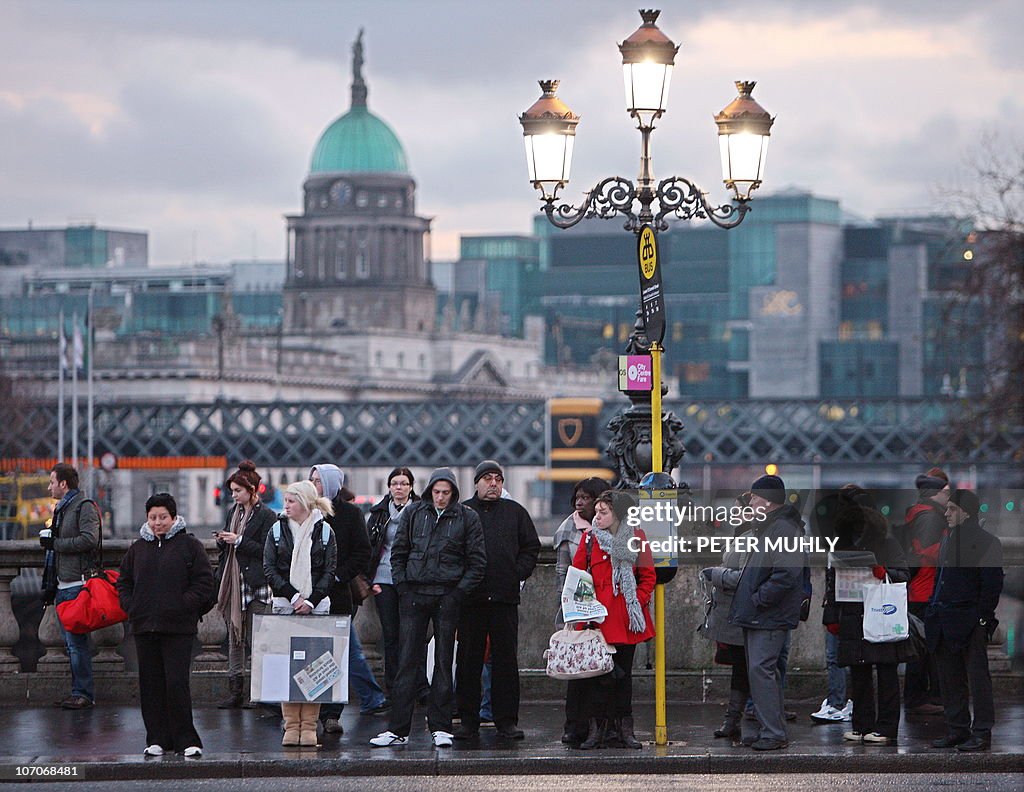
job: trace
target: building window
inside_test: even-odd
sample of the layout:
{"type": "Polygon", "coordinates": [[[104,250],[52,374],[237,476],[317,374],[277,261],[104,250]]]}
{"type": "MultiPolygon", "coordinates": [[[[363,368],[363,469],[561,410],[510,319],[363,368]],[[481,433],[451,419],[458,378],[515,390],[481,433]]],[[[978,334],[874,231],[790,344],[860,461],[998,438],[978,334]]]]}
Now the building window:
{"type": "Polygon", "coordinates": [[[369,198],[368,194],[364,191],[360,191],[356,197],[356,203],[357,207],[362,208],[366,208],[369,204],[369,198]]]}
{"type": "Polygon", "coordinates": [[[343,280],[347,278],[347,261],[346,257],[347,251],[347,245],[344,239],[339,238],[336,242],[335,249],[335,275],[338,280],[343,280]]]}
{"type": "Polygon", "coordinates": [[[367,254],[367,242],[359,242],[359,249],[355,256],[355,277],[365,279],[370,277],[370,260],[367,254]]]}
{"type": "Polygon", "coordinates": [[[422,370],[426,368],[426,358],[424,354],[419,354],[419,368],[422,370]]]}
{"type": "Polygon", "coordinates": [[[374,353],[374,365],[378,367],[382,366],[382,352],[378,351],[374,353]]]}
{"type": "Polygon", "coordinates": [[[403,352],[397,352],[397,367],[400,369],[404,368],[405,363],[404,354],[403,352]]]}
{"type": "Polygon", "coordinates": [[[388,197],[385,193],[377,197],[377,208],[386,208],[388,204],[388,197]]]}

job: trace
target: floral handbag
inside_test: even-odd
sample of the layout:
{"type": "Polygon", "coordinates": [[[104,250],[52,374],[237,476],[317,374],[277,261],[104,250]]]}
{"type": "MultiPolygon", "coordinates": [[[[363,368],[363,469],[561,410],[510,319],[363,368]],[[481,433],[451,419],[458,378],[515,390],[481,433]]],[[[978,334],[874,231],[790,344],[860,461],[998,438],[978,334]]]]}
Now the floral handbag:
{"type": "Polygon", "coordinates": [[[614,665],[612,655],[616,651],[605,640],[599,629],[574,630],[568,627],[555,633],[550,637],[549,646],[543,655],[547,662],[546,671],[548,676],[561,680],[583,679],[603,675],[612,672],[614,665]]]}

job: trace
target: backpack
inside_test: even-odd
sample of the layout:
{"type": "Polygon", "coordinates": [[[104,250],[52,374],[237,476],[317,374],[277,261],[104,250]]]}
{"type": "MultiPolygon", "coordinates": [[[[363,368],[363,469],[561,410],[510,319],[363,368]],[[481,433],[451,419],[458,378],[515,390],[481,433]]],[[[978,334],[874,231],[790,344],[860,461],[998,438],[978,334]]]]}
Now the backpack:
{"type": "MultiPolygon", "coordinates": [[[[322,545],[326,548],[329,543],[331,529],[325,520],[321,519],[319,523],[321,527],[321,539],[322,545]]],[[[275,523],[272,529],[272,534],[274,541],[275,547],[279,546],[281,535],[282,525],[288,517],[283,517],[275,523]]]]}

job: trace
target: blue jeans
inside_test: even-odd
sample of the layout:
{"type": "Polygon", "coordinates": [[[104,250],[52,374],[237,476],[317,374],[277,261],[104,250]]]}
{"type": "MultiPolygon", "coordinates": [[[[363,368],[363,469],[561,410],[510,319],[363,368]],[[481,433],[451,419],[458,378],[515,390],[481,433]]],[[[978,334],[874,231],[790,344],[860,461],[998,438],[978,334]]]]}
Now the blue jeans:
{"type": "MultiPolygon", "coordinates": [[[[72,696],[79,696],[95,702],[91,648],[88,634],[75,634],[66,631],[58,618],[57,622],[65,643],[69,656],[72,680],[72,696]]],[[[55,606],[68,601],[74,600],[82,590],[82,585],[70,588],[58,589],[55,596],[55,606]]]]}
{"type": "Polygon", "coordinates": [[[493,714],[491,706],[491,685],[492,667],[491,662],[487,661],[483,666],[481,677],[481,703],[479,713],[480,721],[493,721],[493,714]]]}
{"type": "Polygon", "coordinates": [[[386,699],[384,692],[377,682],[366,660],[356,631],[353,624],[350,636],[349,655],[349,673],[350,683],[360,699],[361,705],[360,710],[365,713],[382,705],[386,699]]]}
{"type": "MultiPolygon", "coordinates": [[[[355,628],[353,623],[350,630],[348,675],[350,684],[360,699],[360,709],[364,714],[382,705],[386,699],[383,691],[378,684],[366,660],[355,628]]],[[[322,722],[332,718],[339,719],[345,705],[332,703],[321,705],[319,718],[322,722]]]]}
{"type": "Polygon", "coordinates": [[[847,676],[849,670],[838,665],[838,659],[839,637],[827,631],[825,638],[826,644],[825,650],[828,686],[828,694],[827,703],[834,708],[841,710],[845,707],[847,700],[847,676]]]}

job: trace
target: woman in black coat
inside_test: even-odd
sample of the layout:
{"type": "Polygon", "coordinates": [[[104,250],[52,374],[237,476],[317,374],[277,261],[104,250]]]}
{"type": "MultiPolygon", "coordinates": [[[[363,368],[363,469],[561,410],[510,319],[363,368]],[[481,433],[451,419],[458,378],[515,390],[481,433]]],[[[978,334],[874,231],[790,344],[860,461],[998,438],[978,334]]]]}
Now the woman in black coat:
{"type": "Polygon", "coordinates": [[[147,519],[140,530],[141,538],[132,544],[121,563],[117,587],[121,607],[128,615],[138,654],[140,703],[146,734],[145,756],[159,756],[168,751],[177,751],[187,757],[199,757],[202,753],[202,742],[194,726],[190,690],[191,651],[200,617],[214,605],[214,575],[204,548],[196,538],[185,531],[185,520],[178,516],[175,499],[169,493],[157,493],[146,501],[147,519]]]}
{"type": "MultiPolygon", "coordinates": [[[[857,602],[835,602],[835,570],[830,568],[826,576],[826,604],[823,620],[828,630],[839,637],[838,665],[850,667],[853,705],[852,730],[844,733],[844,739],[876,745],[892,744],[896,742],[901,710],[898,664],[913,659],[916,655],[909,637],[899,642],[872,643],[863,639],[864,606],[857,602]],[[875,684],[877,675],[877,699],[875,684]]],[[[888,575],[890,583],[904,583],[910,580],[910,572],[901,546],[889,533],[886,521],[867,492],[855,485],[846,485],[840,490],[835,521],[838,551],[859,551],[873,554],[876,560],[871,572],[881,581],[888,575]]]]}
{"type": "Polygon", "coordinates": [[[263,552],[267,536],[277,518],[276,514],[262,503],[259,493],[261,478],[252,462],[247,460],[239,464],[238,468],[227,480],[234,506],[228,513],[223,530],[214,533],[220,551],[217,571],[218,605],[228,629],[229,696],[217,705],[221,708],[237,708],[243,705],[243,683],[245,648],[251,641],[252,617],[254,613],[269,613],[272,594],[263,571],[263,552]],[[237,575],[225,579],[224,572],[229,568],[237,571],[237,575]]]}

